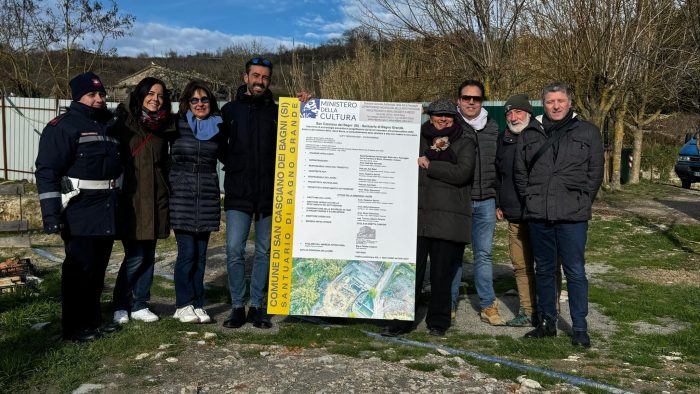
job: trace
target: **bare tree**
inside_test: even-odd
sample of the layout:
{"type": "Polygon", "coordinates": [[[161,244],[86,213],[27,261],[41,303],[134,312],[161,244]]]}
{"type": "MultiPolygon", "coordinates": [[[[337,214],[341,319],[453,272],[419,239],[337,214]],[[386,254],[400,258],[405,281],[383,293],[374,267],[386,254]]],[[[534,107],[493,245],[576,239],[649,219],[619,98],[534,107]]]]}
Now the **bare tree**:
{"type": "Polygon", "coordinates": [[[583,115],[601,128],[613,110],[613,148],[610,165],[612,169],[609,180],[614,189],[620,186],[620,160],[626,120],[630,111],[634,111],[636,118],[642,123],[648,116],[649,107],[639,95],[658,88],[657,80],[652,76],[674,65],[661,57],[674,34],[670,21],[676,13],[675,2],[671,0],[613,0],[602,2],[594,0],[560,0],[544,2],[532,10],[531,33],[536,36],[544,62],[550,65],[547,69],[554,78],[566,80],[572,84],[577,94],[577,108],[583,115]],[[639,89],[641,83],[647,83],[643,90],[639,89]]]}
{"type": "Polygon", "coordinates": [[[86,71],[90,69],[97,58],[111,54],[113,50],[106,49],[104,45],[108,38],[118,38],[126,35],[133,23],[134,17],[128,14],[120,13],[116,3],[110,0],[110,7],[106,8],[100,0],[63,0],[54,7],[49,3],[33,15],[32,22],[36,41],[44,53],[48,66],[51,70],[55,90],[58,95],[67,96],[67,82],[76,69],[72,62],[76,50],[83,50],[91,54],[79,70],[86,71]],[[51,55],[57,48],[63,52],[62,62],[51,55]]]}
{"type": "Polygon", "coordinates": [[[39,90],[37,76],[40,70],[41,64],[32,63],[33,55],[38,49],[35,37],[32,32],[32,19],[39,9],[33,0],[2,0],[0,10],[0,56],[1,68],[4,79],[11,81],[10,89],[20,95],[32,97],[37,95],[39,90]]]}
{"type": "Polygon", "coordinates": [[[698,64],[700,57],[700,0],[688,0],[681,3],[678,21],[680,29],[684,29],[686,33],[683,43],[686,53],[687,58],[694,60],[694,64],[686,69],[685,77],[683,80],[684,83],[682,87],[683,95],[686,99],[684,105],[685,109],[691,109],[696,111],[700,111],[700,67],[698,64]]]}
{"type": "Polygon", "coordinates": [[[641,32],[638,39],[634,41],[629,49],[630,53],[636,57],[630,76],[629,105],[628,118],[625,125],[633,131],[633,165],[630,175],[630,183],[638,183],[641,167],[641,153],[645,128],[658,119],[663,110],[668,110],[679,100],[687,71],[697,68],[700,63],[696,57],[688,55],[687,44],[689,36],[685,23],[678,23],[679,10],[675,8],[672,0],[650,2],[638,0],[643,18],[651,18],[650,14],[656,13],[658,17],[654,26],[641,32]]]}
{"type": "Polygon", "coordinates": [[[494,91],[499,91],[499,84],[502,80],[505,63],[511,60],[512,50],[511,40],[515,34],[517,20],[523,10],[527,0],[400,0],[362,0],[358,17],[365,26],[391,38],[419,38],[439,40],[450,46],[460,55],[451,65],[463,74],[474,72],[472,76],[483,80],[487,95],[492,95],[494,91]]]}

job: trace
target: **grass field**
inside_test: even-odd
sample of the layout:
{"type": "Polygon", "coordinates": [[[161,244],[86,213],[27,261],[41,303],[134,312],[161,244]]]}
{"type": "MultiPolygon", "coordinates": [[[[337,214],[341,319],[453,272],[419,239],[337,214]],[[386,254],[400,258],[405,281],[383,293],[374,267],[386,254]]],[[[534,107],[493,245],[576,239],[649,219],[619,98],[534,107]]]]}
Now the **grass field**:
{"type": "MultiPolygon", "coordinates": [[[[451,333],[439,343],[455,348],[479,352],[572,374],[640,392],[700,392],[700,224],[666,224],[663,218],[606,210],[604,214],[596,214],[590,224],[587,257],[590,269],[590,302],[614,324],[615,331],[608,335],[592,331],[593,348],[583,351],[572,348],[566,335],[536,342],[508,336],[451,333]],[[574,369],[566,360],[572,357],[578,360],[574,369]]],[[[151,324],[129,324],[120,332],[88,344],[67,343],[60,340],[60,276],[57,270],[42,272],[43,283],[34,291],[0,295],[0,392],[42,391],[48,388],[61,392],[69,392],[81,384],[105,373],[105,366],[134,376],[146,375],[152,366],[153,360],[133,361],[135,356],[145,351],[155,352],[164,343],[173,345],[162,351],[164,357],[176,356],[188,348],[183,339],[182,326],[170,318],[151,324]],[[30,326],[42,322],[52,322],[42,330],[33,330],[30,326]]],[[[273,334],[258,334],[253,332],[221,331],[213,342],[217,344],[235,343],[274,344],[289,347],[322,347],[333,353],[356,357],[378,357],[390,363],[425,355],[429,350],[378,342],[368,337],[363,331],[379,331],[375,325],[349,324],[330,330],[308,323],[285,323],[273,334]]],[[[675,194],[678,188],[644,184],[613,193],[605,193],[599,203],[614,206],[661,198],[675,194]]],[[[467,359],[495,378],[512,379],[523,373],[511,368],[467,359]]],[[[496,261],[507,261],[506,227],[499,223],[493,256],[496,261]]],[[[172,282],[157,277],[153,287],[153,297],[173,298],[172,282]]],[[[215,287],[207,290],[210,301],[226,301],[227,289],[215,287]]],[[[429,363],[411,362],[407,367],[416,370],[440,373],[438,366],[429,363]]],[[[495,285],[497,293],[515,287],[513,278],[501,278],[495,285]]],[[[411,333],[408,338],[420,341],[436,341],[423,333],[411,333]]],[[[544,385],[556,383],[555,379],[529,374],[544,385]]],[[[188,330],[200,333],[213,328],[205,326],[188,326],[188,330]]],[[[108,293],[103,297],[105,313],[111,311],[108,293]]],[[[174,247],[174,242],[159,247],[174,247]]],[[[249,357],[258,357],[252,351],[249,357]]]]}

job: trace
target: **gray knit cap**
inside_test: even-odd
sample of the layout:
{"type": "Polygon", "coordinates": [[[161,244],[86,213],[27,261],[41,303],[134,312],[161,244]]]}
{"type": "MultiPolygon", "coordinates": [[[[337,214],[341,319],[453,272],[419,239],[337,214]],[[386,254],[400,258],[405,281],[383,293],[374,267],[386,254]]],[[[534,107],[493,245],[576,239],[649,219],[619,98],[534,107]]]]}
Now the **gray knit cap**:
{"type": "Polygon", "coordinates": [[[529,98],[527,94],[518,94],[510,97],[506,102],[504,106],[504,112],[507,114],[510,110],[515,109],[522,110],[531,114],[533,113],[533,109],[529,101],[529,98]]]}
{"type": "Polygon", "coordinates": [[[429,104],[427,111],[428,115],[443,114],[448,114],[454,116],[457,114],[456,105],[447,99],[437,99],[429,104]]]}

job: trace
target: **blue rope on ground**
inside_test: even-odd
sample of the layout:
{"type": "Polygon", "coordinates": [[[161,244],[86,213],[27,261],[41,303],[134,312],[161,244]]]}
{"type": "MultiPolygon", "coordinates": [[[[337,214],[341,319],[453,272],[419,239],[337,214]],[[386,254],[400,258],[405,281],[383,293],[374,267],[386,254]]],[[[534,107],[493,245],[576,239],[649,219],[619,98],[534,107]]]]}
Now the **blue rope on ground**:
{"type": "Polygon", "coordinates": [[[465,351],[427,342],[421,342],[398,337],[386,337],[373,332],[364,331],[365,334],[375,339],[405,345],[433,349],[439,349],[453,355],[463,355],[477,360],[502,364],[520,370],[539,373],[549,377],[560,379],[576,386],[587,386],[603,390],[616,394],[627,394],[632,392],[592,380],[575,376],[538,367],[519,363],[508,360],[471,351],[465,351]]]}
{"type": "Polygon", "coordinates": [[[43,257],[44,257],[48,259],[53,262],[60,263],[64,262],[63,261],[63,260],[44,250],[39,248],[33,247],[31,250],[43,257]]]}

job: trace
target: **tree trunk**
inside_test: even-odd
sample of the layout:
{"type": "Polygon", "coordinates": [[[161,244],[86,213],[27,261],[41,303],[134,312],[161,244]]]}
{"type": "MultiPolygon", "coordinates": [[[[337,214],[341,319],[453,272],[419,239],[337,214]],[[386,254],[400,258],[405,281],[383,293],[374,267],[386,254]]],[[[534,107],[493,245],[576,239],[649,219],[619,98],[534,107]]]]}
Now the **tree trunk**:
{"type": "Polygon", "coordinates": [[[615,115],[614,134],[612,165],[612,178],[610,183],[613,190],[618,190],[621,188],[621,156],[624,134],[624,119],[627,111],[626,100],[623,100],[622,106],[617,110],[615,115]]]}
{"type": "Polygon", "coordinates": [[[630,177],[629,184],[638,184],[640,180],[641,164],[642,149],[643,141],[643,129],[639,127],[634,127],[633,144],[633,163],[632,168],[630,173],[630,177]]]}

